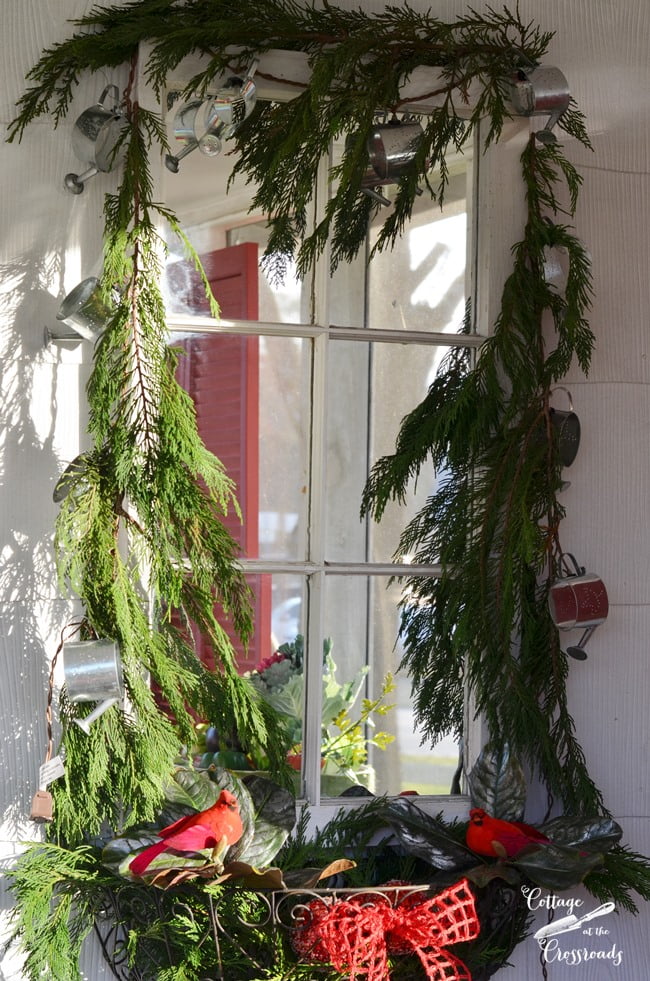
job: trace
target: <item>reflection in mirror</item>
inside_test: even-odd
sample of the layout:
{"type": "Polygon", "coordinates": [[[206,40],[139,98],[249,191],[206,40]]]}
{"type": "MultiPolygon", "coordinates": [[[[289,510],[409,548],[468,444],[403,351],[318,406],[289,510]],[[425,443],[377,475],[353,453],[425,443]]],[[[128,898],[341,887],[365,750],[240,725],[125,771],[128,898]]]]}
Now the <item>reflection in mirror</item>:
{"type": "MultiPolygon", "coordinates": [[[[436,488],[436,473],[423,471],[404,502],[390,504],[380,525],[358,520],[362,492],[374,460],[392,450],[400,421],[424,396],[448,347],[440,335],[455,333],[462,323],[467,291],[469,242],[468,189],[472,187],[471,160],[451,161],[451,176],[443,209],[423,187],[410,221],[392,251],[372,252],[395,186],[382,183],[376,213],[369,225],[365,252],[327,276],[313,274],[301,282],[291,268],[282,283],[273,280],[260,262],[269,238],[265,216],[249,212],[253,190],[238,179],[226,190],[234,158],[227,153],[210,158],[198,153],[186,156],[177,174],[165,172],[163,194],[202,259],[225,325],[191,319],[209,316],[201,282],[180,253],[170,255],[167,273],[168,308],[173,317],[172,345],[182,348],[178,379],[194,399],[201,436],[236,482],[243,521],[231,514],[226,523],[240,545],[255,597],[256,636],[249,652],[239,652],[240,668],[285,718],[293,733],[292,759],[298,791],[304,790],[299,771],[306,754],[321,755],[320,795],[416,792],[423,794],[458,793],[459,744],[452,734],[435,747],[423,746],[413,721],[409,680],[401,672],[400,605],[408,601],[392,564],[403,527],[436,488]],[[321,718],[304,718],[305,678],[311,670],[323,678],[321,718]],[[315,311],[328,310],[326,323],[317,322],[315,311]]],[[[343,141],[332,149],[331,164],[339,160],[343,141]]]]}

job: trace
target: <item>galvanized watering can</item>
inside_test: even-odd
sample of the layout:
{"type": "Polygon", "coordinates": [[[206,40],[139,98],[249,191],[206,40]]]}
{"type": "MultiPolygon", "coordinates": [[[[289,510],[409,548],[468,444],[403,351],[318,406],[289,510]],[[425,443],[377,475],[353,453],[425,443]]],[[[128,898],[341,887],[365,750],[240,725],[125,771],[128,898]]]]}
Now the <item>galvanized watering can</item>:
{"type": "Polygon", "coordinates": [[[573,462],[577,454],[580,442],[581,430],[579,418],[574,411],[572,397],[570,391],[559,385],[556,390],[560,389],[567,394],[569,407],[567,410],[550,407],[550,415],[551,423],[556,431],[559,457],[563,466],[568,468],[573,462]]]}
{"type": "Polygon", "coordinates": [[[259,61],[254,59],[245,77],[234,76],[228,79],[227,83],[206,101],[194,100],[179,108],[174,119],[174,135],[177,141],[185,144],[178,154],[166,154],[165,165],[173,173],[177,173],[182,159],[197,148],[206,156],[215,156],[221,152],[223,141],[232,137],[241,124],[251,113],[256,103],[256,88],[253,78],[259,61]]]}
{"type": "Polygon", "coordinates": [[[84,111],[77,119],[73,130],[72,141],[74,153],[89,168],[81,174],[70,173],[65,176],[64,183],[67,190],[74,194],[79,194],[83,192],[86,181],[99,172],[109,172],[115,166],[119,155],[116,148],[127,122],[125,118],[119,111],[119,92],[116,85],[108,85],[103,91],[97,104],[84,111]],[[108,98],[112,101],[107,105],[108,98]]]}
{"type": "Polygon", "coordinates": [[[556,136],[550,131],[569,106],[571,96],[566,78],[559,69],[551,66],[537,65],[532,67],[518,70],[511,79],[510,100],[515,113],[525,116],[550,115],[543,130],[534,134],[541,143],[555,143],[556,136]]]}
{"type": "Polygon", "coordinates": [[[87,734],[91,725],[108,709],[122,700],[124,694],[121,661],[117,642],[109,639],[94,640],[64,643],[63,651],[64,678],[68,699],[73,703],[99,702],[94,710],[84,718],[75,720],[76,724],[87,734]]]}
{"type": "MultiPolygon", "coordinates": [[[[390,201],[375,188],[397,183],[415,156],[423,131],[419,122],[404,122],[395,118],[387,122],[377,123],[367,139],[368,167],[362,178],[362,192],[376,200],[383,205],[389,205],[390,201]]],[[[348,144],[352,137],[348,136],[348,144]]]]}

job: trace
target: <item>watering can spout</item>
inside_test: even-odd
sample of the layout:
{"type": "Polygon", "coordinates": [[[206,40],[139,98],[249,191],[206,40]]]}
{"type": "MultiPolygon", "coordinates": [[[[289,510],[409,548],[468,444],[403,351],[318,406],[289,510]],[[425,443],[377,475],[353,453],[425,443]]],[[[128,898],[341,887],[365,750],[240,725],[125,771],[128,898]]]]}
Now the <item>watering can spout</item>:
{"type": "Polygon", "coordinates": [[[109,698],[98,704],[92,712],[87,716],[83,718],[77,718],[73,721],[88,735],[89,734],[90,726],[107,710],[120,701],[117,697],[109,698]]]}

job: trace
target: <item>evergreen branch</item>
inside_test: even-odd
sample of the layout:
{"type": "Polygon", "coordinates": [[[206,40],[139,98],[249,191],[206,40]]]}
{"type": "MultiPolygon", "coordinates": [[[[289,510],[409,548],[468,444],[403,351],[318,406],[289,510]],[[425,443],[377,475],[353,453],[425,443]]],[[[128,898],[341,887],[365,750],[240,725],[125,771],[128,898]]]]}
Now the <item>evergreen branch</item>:
{"type": "Polygon", "coordinates": [[[449,699],[459,697],[465,682],[474,694],[477,710],[485,715],[491,739],[504,741],[534,769],[570,812],[605,812],[602,796],[591,780],[566,702],[566,661],[548,612],[546,588],[536,585],[536,576],[556,577],[560,550],[558,529],[564,512],[556,497],[562,480],[557,443],[549,415],[550,389],[567,371],[574,356],[587,371],[594,339],[584,316],[591,294],[589,262],[583,248],[567,227],[556,222],[557,213],[573,213],[581,180],[556,145],[540,147],[532,137],[521,158],[529,211],[524,239],[514,247],[513,271],[504,286],[501,308],[491,338],[483,345],[474,370],[459,351],[447,357],[423,402],[402,421],[395,452],[375,463],[364,491],[361,511],[379,519],[389,499],[404,500],[408,486],[429,459],[445,478],[405,530],[396,557],[409,552],[418,563],[442,565],[441,578],[431,581],[410,577],[400,630],[406,647],[402,663],[412,678],[416,715],[427,736],[438,738],[462,722],[449,716],[449,699]],[[569,261],[568,285],[561,297],[544,276],[547,249],[563,249],[569,261]],[[542,325],[549,310],[558,336],[554,350],[547,354],[542,325]],[[567,189],[570,203],[563,205],[561,189],[567,189]]]}

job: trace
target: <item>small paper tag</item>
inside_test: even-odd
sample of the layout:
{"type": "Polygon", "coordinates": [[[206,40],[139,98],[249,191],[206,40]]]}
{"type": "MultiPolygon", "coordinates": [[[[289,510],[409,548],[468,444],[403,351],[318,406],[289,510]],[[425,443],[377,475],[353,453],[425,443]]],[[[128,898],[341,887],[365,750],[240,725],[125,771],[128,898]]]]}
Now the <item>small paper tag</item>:
{"type": "Polygon", "coordinates": [[[45,790],[50,783],[64,775],[65,772],[63,762],[60,756],[56,756],[46,763],[42,764],[39,770],[39,789],[45,790]]]}

